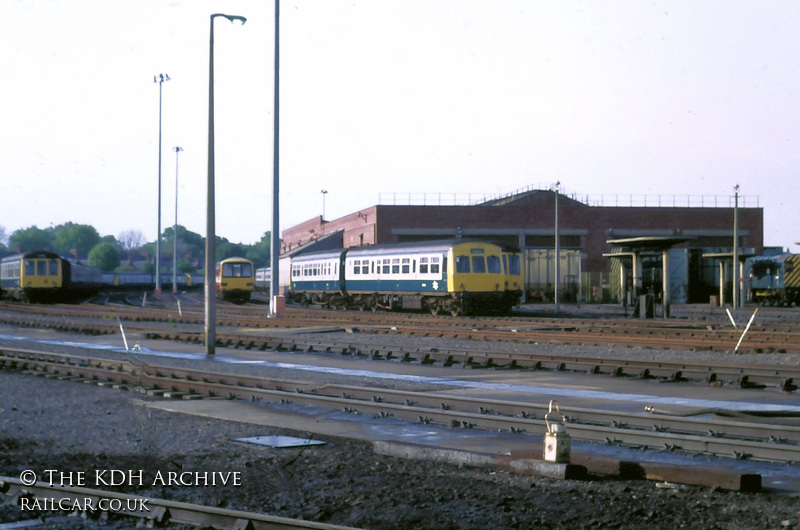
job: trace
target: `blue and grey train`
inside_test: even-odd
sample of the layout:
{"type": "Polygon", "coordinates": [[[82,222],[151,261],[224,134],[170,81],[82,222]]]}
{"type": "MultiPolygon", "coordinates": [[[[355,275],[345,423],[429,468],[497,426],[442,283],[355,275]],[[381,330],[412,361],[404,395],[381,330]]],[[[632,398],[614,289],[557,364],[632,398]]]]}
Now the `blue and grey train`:
{"type": "Polygon", "coordinates": [[[746,266],[749,270],[749,285],[752,301],[764,305],[800,305],[800,255],[787,253],[777,255],[761,256],[747,259],[746,266]]]}
{"type": "Polygon", "coordinates": [[[507,313],[519,302],[522,286],[519,251],[487,242],[457,239],[359,247],[305,254],[292,259],[291,267],[290,298],[302,304],[317,304],[329,307],[355,307],[361,310],[423,309],[432,313],[471,314],[507,313]]]}
{"type": "MultiPolygon", "coordinates": [[[[132,272],[117,272],[105,273],[98,269],[65,259],[54,253],[47,251],[33,251],[4,257],[0,261],[0,297],[12,300],[47,303],[85,299],[106,288],[121,289],[131,289],[152,288],[155,283],[155,274],[132,272]]],[[[184,288],[203,284],[203,275],[181,275],[177,277],[179,287],[184,288]]],[[[162,274],[162,284],[172,286],[172,275],[162,274]]]]}

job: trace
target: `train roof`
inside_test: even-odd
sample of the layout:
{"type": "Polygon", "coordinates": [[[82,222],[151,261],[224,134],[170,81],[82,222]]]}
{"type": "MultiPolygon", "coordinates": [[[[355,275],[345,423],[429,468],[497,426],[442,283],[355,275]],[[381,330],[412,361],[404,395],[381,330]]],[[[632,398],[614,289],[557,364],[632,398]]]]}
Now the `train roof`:
{"type": "Polygon", "coordinates": [[[20,253],[4,257],[5,258],[0,259],[0,262],[4,262],[17,261],[21,259],[33,259],[37,258],[56,259],[61,259],[59,255],[49,251],[39,250],[41,251],[32,251],[24,253],[20,253]]]}
{"type": "Polygon", "coordinates": [[[298,256],[292,257],[292,262],[311,261],[320,259],[335,258],[339,259],[346,249],[336,249],[334,250],[327,250],[304,253],[298,256]]]}
{"type": "Polygon", "coordinates": [[[766,256],[760,256],[749,258],[748,261],[752,263],[755,262],[774,262],[781,263],[785,261],[796,254],[789,253],[783,253],[781,254],[772,255],[766,256]]]}
{"type": "Polygon", "coordinates": [[[479,243],[499,246],[497,243],[473,239],[447,239],[445,240],[417,241],[413,242],[375,245],[360,247],[356,247],[348,249],[348,255],[358,256],[368,254],[373,255],[377,254],[381,255],[403,253],[445,252],[458,245],[466,245],[479,243]]]}

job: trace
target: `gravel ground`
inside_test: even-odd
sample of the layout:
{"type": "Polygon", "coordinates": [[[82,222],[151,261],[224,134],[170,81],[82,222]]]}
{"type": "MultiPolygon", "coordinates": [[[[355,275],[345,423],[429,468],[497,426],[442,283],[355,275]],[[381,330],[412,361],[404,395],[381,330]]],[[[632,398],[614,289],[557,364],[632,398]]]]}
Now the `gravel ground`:
{"type": "MultiPolygon", "coordinates": [[[[627,481],[598,477],[585,481],[558,481],[429,462],[403,460],[373,454],[371,443],[329,437],[326,446],[278,449],[248,446],[233,442],[237,437],[279,434],[307,437],[305,433],[163,412],[142,406],[143,395],[0,371],[0,474],[15,477],[25,470],[85,471],[91,488],[96,470],[111,469],[143,470],[144,486],[111,488],[116,491],[335,524],[374,529],[537,528],[682,528],[747,529],[800,528],[800,498],[787,495],[740,493],[696,487],[661,488],[649,481],[627,481]],[[192,487],[152,485],[159,472],[163,476],[170,472],[241,472],[241,486],[192,487]]],[[[125,520],[102,523],[73,518],[53,523],[48,528],[103,527],[127,528],[136,524],[125,520]]],[[[4,504],[0,508],[0,522],[29,519],[41,515],[4,504]]]]}

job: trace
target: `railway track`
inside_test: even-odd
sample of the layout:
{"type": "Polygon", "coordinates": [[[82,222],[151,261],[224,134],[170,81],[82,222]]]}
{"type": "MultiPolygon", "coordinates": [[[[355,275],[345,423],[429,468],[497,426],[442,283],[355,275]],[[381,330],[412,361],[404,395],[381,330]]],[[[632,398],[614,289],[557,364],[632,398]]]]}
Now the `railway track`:
{"type": "MultiPolygon", "coordinates": [[[[481,429],[540,436],[546,432],[545,405],[507,401],[457,397],[440,393],[427,393],[292,381],[178,368],[173,366],[102,359],[80,356],[3,348],[0,354],[0,369],[13,370],[48,378],[56,378],[142,392],[156,397],[189,399],[212,398],[233,399],[273,406],[296,405],[352,414],[388,418],[467,429],[481,429]]],[[[778,417],[747,413],[720,418],[720,411],[708,410],[684,417],[651,408],[640,413],[611,412],[586,408],[561,407],[568,419],[567,428],[573,439],[622,446],[710,454],[734,458],[788,462],[800,462],[800,425],[796,417],[778,417]]]]}
{"type": "MultiPolygon", "coordinates": [[[[635,348],[665,350],[737,352],[742,353],[800,353],[800,328],[788,322],[783,324],[755,322],[743,338],[743,329],[734,329],[730,323],[710,323],[675,320],[635,320],[615,318],[546,318],[504,317],[458,318],[402,313],[398,314],[289,309],[283,318],[275,319],[266,318],[262,307],[220,306],[217,317],[217,326],[249,329],[280,330],[325,326],[356,330],[360,333],[381,334],[527,344],[549,344],[635,348]]],[[[0,304],[0,321],[20,325],[67,325],[62,322],[68,318],[74,326],[96,333],[116,333],[114,322],[117,317],[126,322],[158,322],[173,325],[202,325],[204,317],[201,307],[162,309],[96,305],[74,306],[28,306],[13,304],[0,304]]]]}
{"type": "MultiPolygon", "coordinates": [[[[260,351],[270,350],[330,353],[367,357],[377,360],[404,362],[453,367],[546,370],[581,372],[624,378],[639,378],[670,382],[694,382],[712,387],[735,386],[742,388],[795,392],[800,381],[800,365],[759,365],[752,362],[735,362],[740,356],[731,356],[731,361],[719,362],[659,359],[581,355],[562,355],[525,352],[524,344],[514,352],[490,347],[484,342],[475,339],[468,347],[434,347],[398,345],[396,340],[383,343],[379,338],[363,343],[346,338],[328,336],[324,333],[304,333],[304,331],[354,331],[354,335],[409,334],[400,331],[404,326],[357,327],[351,322],[348,327],[320,326],[315,312],[302,312],[298,315],[284,319],[266,319],[269,328],[249,327],[253,322],[223,315],[220,320],[228,324],[217,331],[217,346],[260,351]],[[279,321],[281,326],[272,325],[279,321]]],[[[163,311],[146,311],[136,308],[123,308],[122,316],[108,312],[104,306],[83,308],[67,318],[58,314],[59,308],[44,306],[44,310],[29,314],[0,311],[0,320],[19,326],[42,326],[65,331],[92,334],[113,334],[121,331],[116,317],[125,318],[126,332],[153,339],[165,339],[197,343],[203,343],[202,324],[189,322],[179,323],[169,322],[163,311]],[[75,314],[88,314],[85,318],[75,314]]],[[[518,339],[517,327],[502,330],[509,343],[518,339]]],[[[326,325],[332,322],[322,319],[326,325]]]]}

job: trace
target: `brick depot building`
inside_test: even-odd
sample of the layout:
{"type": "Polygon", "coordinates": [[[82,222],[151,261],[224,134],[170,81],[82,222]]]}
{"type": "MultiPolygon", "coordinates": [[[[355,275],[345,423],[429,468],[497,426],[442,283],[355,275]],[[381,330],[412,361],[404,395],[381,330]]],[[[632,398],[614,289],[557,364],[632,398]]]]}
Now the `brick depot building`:
{"type": "MultiPolygon", "coordinates": [[[[707,302],[719,289],[720,258],[702,256],[733,251],[734,207],[626,206],[595,206],[558,194],[558,226],[561,261],[561,277],[565,293],[580,291],[581,301],[615,300],[619,298],[621,276],[614,264],[623,260],[608,258],[609,254],[627,252],[625,248],[610,242],[636,238],[671,238],[677,242],[670,250],[671,297],[676,302],[707,302]]],[[[329,222],[318,216],[282,232],[282,253],[291,253],[299,247],[314,250],[313,241],[340,231],[344,247],[460,237],[505,242],[524,249],[526,268],[526,286],[530,293],[546,299],[554,281],[555,203],[556,193],[548,190],[529,190],[502,198],[467,206],[374,205],[329,222]]],[[[763,250],[763,208],[738,207],[739,252],[759,255],[763,250]]],[[[641,257],[644,269],[638,281],[657,290],[660,280],[660,252],[649,252],[645,247],[641,257]]]]}

